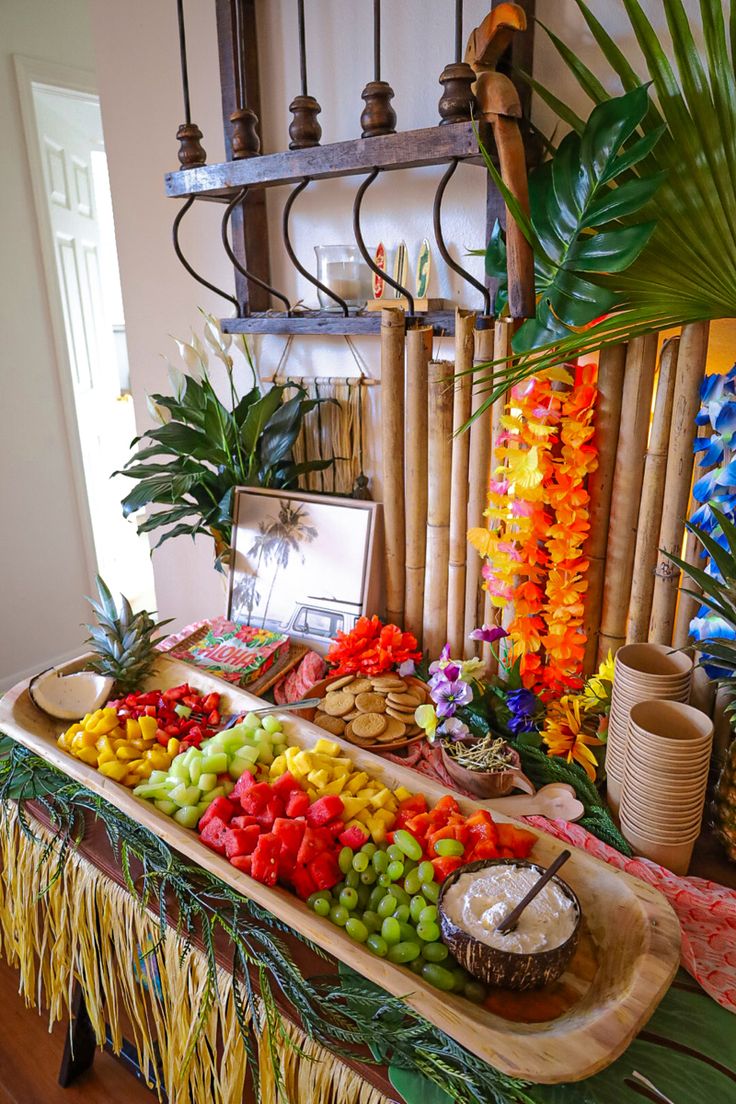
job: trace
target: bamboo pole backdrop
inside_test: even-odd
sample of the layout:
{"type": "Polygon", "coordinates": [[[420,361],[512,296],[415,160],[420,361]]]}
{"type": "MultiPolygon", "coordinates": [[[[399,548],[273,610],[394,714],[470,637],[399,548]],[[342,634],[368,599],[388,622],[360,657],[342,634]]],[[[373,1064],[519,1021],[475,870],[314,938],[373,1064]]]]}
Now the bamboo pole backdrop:
{"type": "Polygon", "coordinates": [[[657,543],[660,529],[677,366],[679,338],[671,338],[665,342],[661,351],[655,402],[643,475],[626,634],[627,644],[647,641],[654,586],[654,574],[658,558],[657,543]]]}
{"type": "Polygon", "coordinates": [[[407,359],[405,441],[406,531],[405,580],[405,606],[404,627],[416,635],[421,645],[425,580],[425,565],[427,526],[427,497],[428,367],[432,352],[432,326],[422,326],[408,331],[406,336],[407,359]]]}
{"type": "MultiPolygon", "coordinates": [[[[497,320],[495,327],[494,339],[495,355],[496,359],[509,357],[511,353],[511,341],[516,325],[515,320],[509,319],[497,320]]],[[[506,412],[506,405],[509,395],[508,391],[505,396],[500,398],[494,405],[492,420],[492,438],[495,445],[502,430],[502,419],[506,412]]],[[[510,603],[501,611],[501,623],[504,628],[508,629],[515,616],[514,603],[510,603]]],[[[490,620],[490,612],[492,608],[490,598],[486,595],[486,603],[482,620],[486,622],[490,620]]],[[[481,652],[482,657],[487,663],[490,655],[490,649],[488,645],[484,645],[481,652]]]]}
{"type": "MultiPolygon", "coordinates": [[[[487,410],[473,421],[470,429],[467,518],[467,529],[484,527],[486,523],[485,512],[492,461],[492,412],[487,410]]],[[[470,632],[479,625],[478,614],[482,612],[485,593],[481,588],[481,573],[482,561],[476,551],[468,546],[466,552],[467,560],[465,587],[464,642],[464,656],[478,655],[477,643],[470,639],[470,632]]],[[[486,364],[494,359],[494,331],[485,319],[479,319],[475,335],[475,364],[486,364]]],[[[488,395],[477,388],[473,390],[471,402],[472,412],[476,413],[488,395]]]]}
{"type": "MultiPolygon", "coordinates": [[[[689,628],[691,620],[695,617],[701,604],[699,599],[679,588],[677,600],[672,641],[674,648],[685,648],[689,642],[689,628]]],[[[703,567],[703,549],[701,543],[693,533],[688,531],[685,535],[682,557],[687,563],[696,566],[703,567]]],[[[710,470],[709,466],[700,464],[695,460],[692,478],[693,485],[710,470]]],[[[690,518],[700,504],[693,496],[692,490],[686,516],[690,518]]],[[[693,579],[687,579],[687,590],[699,595],[702,591],[693,579]]],[[[700,453],[701,459],[704,453],[700,453]]]]}
{"type": "Polygon", "coordinates": [[[405,556],[404,440],[404,362],[405,328],[403,310],[385,307],[381,312],[381,407],[385,558],[386,614],[389,622],[402,626],[404,618],[405,556]]]}
{"type": "Polygon", "coordinates": [[[600,354],[597,378],[598,396],[595,415],[595,444],[598,451],[598,465],[588,480],[590,529],[585,551],[589,564],[587,576],[588,586],[585,599],[584,630],[587,640],[584,661],[584,674],[589,675],[596,666],[610,510],[619,431],[626,352],[626,345],[622,344],[603,349],[600,354]]]}
{"type": "Polygon", "coordinates": [[[453,404],[452,363],[448,361],[429,361],[428,443],[428,488],[427,533],[423,633],[424,650],[432,657],[438,656],[446,640],[447,618],[447,587],[449,555],[453,404]]]}
{"type": "Polygon", "coordinates": [[[612,491],[598,652],[599,660],[604,658],[610,649],[615,652],[625,641],[626,627],[644,461],[649,427],[658,338],[657,333],[634,339],[628,346],[623,383],[620,424],[612,491]]]}
{"type": "Polygon", "coordinates": [[[470,436],[468,432],[460,432],[471,416],[472,388],[472,376],[470,372],[473,365],[475,313],[457,309],[455,331],[455,378],[454,382],[449,551],[447,614],[447,635],[452,655],[462,657],[464,647],[466,562],[469,555],[467,535],[469,454],[470,436]]]}
{"type": "Polygon", "coordinates": [[[679,571],[666,557],[667,553],[680,554],[684,530],[684,523],[690,495],[693,466],[693,445],[696,429],[695,419],[700,405],[700,388],[704,374],[707,354],[709,327],[708,323],[694,323],[683,327],[681,332],[678,365],[662,512],[662,522],[658,540],[659,560],[657,565],[649,630],[649,641],[670,645],[672,641],[679,575],[679,571]]]}

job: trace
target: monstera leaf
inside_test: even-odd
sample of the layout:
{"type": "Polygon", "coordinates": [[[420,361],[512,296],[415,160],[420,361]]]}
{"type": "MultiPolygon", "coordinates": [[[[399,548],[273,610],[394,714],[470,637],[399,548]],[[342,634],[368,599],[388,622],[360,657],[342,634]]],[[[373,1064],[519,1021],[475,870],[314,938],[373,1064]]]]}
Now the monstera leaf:
{"type": "MultiPolygon", "coordinates": [[[[663,181],[664,172],[639,178],[631,169],[652,149],[652,138],[632,137],[649,110],[647,86],[639,86],[621,97],[604,101],[594,109],[582,133],[570,132],[552,157],[529,176],[531,219],[524,217],[489,158],[485,158],[511,211],[534,249],[536,286],[538,298],[536,317],[525,322],[514,337],[513,346],[517,353],[539,348],[568,336],[573,329],[583,327],[608,312],[619,298],[609,280],[597,282],[596,278],[621,273],[633,263],[645,247],[655,227],[654,221],[635,222],[634,217],[648,204],[663,181]]],[[[507,284],[505,240],[497,223],[485,254],[487,272],[499,280],[497,309],[504,304],[507,284]]]]}

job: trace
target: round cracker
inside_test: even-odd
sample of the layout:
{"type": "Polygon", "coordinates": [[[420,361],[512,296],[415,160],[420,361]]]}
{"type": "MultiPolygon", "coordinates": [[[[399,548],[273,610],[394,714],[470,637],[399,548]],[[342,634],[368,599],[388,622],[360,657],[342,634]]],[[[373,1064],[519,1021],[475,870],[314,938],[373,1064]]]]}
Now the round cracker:
{"type": "Polygon", "coordinates": [[[401,679],[389,679],[375,678],[370,681],[374,689],[380,692],[404,692],[407,688],[407,684],[401,679]]]}
{"type": "Polygon", "coordinates": [[[360,693],[369,692],[372,688],[372,683],[370,679],[362,677],[357,678],[355,676],[349,687],[351,693],[356,695],[360,693]]]}
{"type": "Polygon", "coordinates": [[[417,693],[408,691],[403,693],[389,693],[387,699],[389,704],[395,706],[400,707],[405,706],[415,708],[422,703],[422,697],[417,693]]]}
{"type": "Polygon", "coordinates": [[[403,739],[407,731],[407,727],[403,722],[388,716],[385,729],[379,738],[380,742],[397,741],[403,739]]]}
{"type": "Polygon", "coordinates": [[[355,699],[353,695],[345,691],[340,690],[335,692],[328,692],[323,701],[321,707],[322,711],[332,716],[343,716],[352,711],[354,707],[355,699]]]}
{"type": "Polygon", "coordinates": [[[414,722],[414,711],[400,711],[395,709],[391,706],[387,706],[385,712],[392,718],[403,723],[408,726],[414,722]]]}
{"type": "Polygon", "coordinates": [[[330,715],[320,711],[315,716],[314,723],[331,734],[339,736],[343,735],[346,725],[344,720],[340,717],[330,715]]]}
{"type": "Polygon", "coordinates": [[[372,738],[366,739],[355,735],[353,731],[353,722],[350,722],[346,727],[344,734],[345,739],[346,739],[352,743],[364,747],[368,747],[372,746],[374,742],[372,738]]]}
{"type": "Polygon", "coordinates": [[[361,713],[383,713],[386,707],[386,701],[384,696],[380,694],[372,692],[358,694],[355,700],[355,706],[361,713]]]}
{"type": "Polygon", "coordinates": [[[354,676],[350,674],[340,677],[329,683],[329,687],[328,688],[330,692],[338,690],[351,684],[354,680],[354,676]]]}
{"type": "Polygon", "coordinates": [[[352,728],[354,735],[366,739],[374,739],[381,736],[387,726],[386,718],[381,713],[373,712],[362,713],[352,721],[352,728]]]}

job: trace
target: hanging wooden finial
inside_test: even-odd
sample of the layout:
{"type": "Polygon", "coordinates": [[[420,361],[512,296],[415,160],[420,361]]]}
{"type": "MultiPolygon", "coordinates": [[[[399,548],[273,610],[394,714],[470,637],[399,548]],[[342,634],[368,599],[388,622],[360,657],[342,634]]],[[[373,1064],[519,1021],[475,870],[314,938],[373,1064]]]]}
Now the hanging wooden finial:
{"type": "Polygon", "coordinates": [[[476,76],[474,71],[468,63],[462,60],[462,40],[463,0],[455,0],[455,54],[454,61],[445,67],[439,79],[444,89],[438,105],[441,125],[458,122],[469,121],[473,116],[475,101],[472,89],[476,76]]]}
{"type": "Polygon", "coordinates": [[[188,169],[206,164],[206,152],[201,144],[202,133],[198,126],[191,121],[191,116],[185,30],[183,6],[183,0],[177,0],[177,5],[182,83],[184,104],[185,122],[179,126],[176,137],[179,141],[178,159],[182,168],[188,169]]]}
{"type": "Polygon", "coordinates": [[[242,159],[258,155],[262,149],[257,128],[259,120],[257,115],[246,103],[244,11],[243,6],[244,0],[233,0],[235,19],[235,40],[233,54],[236,72],[237,108],[229,117],[233,127],[232,134],[232,159],[242,159]]]}
{"type": "Polygon", "coordinates": [[[361,115],[362,138],[395,133],[397,117],[391,103],[395,93],[387,82],[381,80],[380,72],[381,64],[381,0],[374,0],[373,6],[374,20],[374,79],[366,85],[362,93],[365,106],[361,115]]]}
{"type": "Polygon", "coordinates": [[[322,130],[317,118],[322,109],[315,98],[308,94],[306,54],[304,0],[298,0],[298,15],[301,94],[294,98],[289,108],[294,117],[289,127],[290,142],[289,149],[298,149],[319,146],[322,130]]]}

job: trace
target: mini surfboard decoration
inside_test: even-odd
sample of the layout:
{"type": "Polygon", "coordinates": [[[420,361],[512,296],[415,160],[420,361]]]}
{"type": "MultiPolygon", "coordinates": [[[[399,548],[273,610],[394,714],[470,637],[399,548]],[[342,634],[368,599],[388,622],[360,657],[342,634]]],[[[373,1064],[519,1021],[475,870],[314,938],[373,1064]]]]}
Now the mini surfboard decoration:
{"type": "Polygon", "coordinates": [[[417,261],[416,276],[416,298],[421,299],[426,298],[431,267],[431,257],[430,246],[428,241],[425,237],[420,248],[417,261]]]}
{"type": "MultiPolygon", "coordinates": [[[[402,240],[397,247],[393,269],[393,280],[405,288],[408,277],[408,255],[406,243],[402,240]]],[[[400,294],[395,288],[393,294],[394,298],[399,298],[400,294]]]]}
{"type": "MultiPolygon", "coordinates": [[[[372,287],[374,299],[382,299],[385,291],[385,282],[383,278],[374,272],[372,276],[372,287]]],[[[374,257],[374,261],[377,267],[385,271],[385,265],[386,257],[384,244],[380,242],[376,250],[374,257]]]]}

